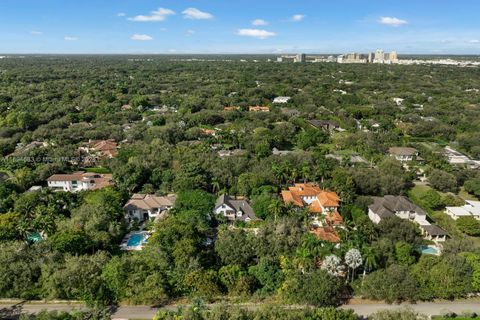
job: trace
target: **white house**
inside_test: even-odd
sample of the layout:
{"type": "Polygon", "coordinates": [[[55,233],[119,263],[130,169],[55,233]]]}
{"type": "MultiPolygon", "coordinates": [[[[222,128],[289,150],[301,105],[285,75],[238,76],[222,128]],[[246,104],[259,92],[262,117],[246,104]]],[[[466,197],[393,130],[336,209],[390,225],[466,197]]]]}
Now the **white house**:
{"type": "Polygon", "coordinates": [[[473,217],[478,220],[480,220],[480,201],[476,201],[466,200],[464,206],[460,207],[446,207],[445,213],[451,217],[452,219],[456,220],[461,217],[473,217]]]}
{"type": "Polygon", "coordinates": [[[288,102],[291,98],[292,97],[284,96],[281,96],[274,98],[273,103],[278,104],[283,104],[288,103],[288,102]]]}
{"type": "Polygon", "coordinates": [[[75,172],[72,174],[55,174],[48,178],[47,181],[48,187],[56,191],[77,192],[87,190],[94,190],[113,185],[112,174],[102,174],[79,172],[75,172]]]}
{"type": "Polygon", "coordinates": [[[446,241],[448,234],[441,228],[428,222],[426,218],[426,213],[421,208],[414,204],[407,198],[403,196],[396,196],[389,195],[382,197],[373,197],[374,202],[368,208],[368,215],[371,221],[377,224],[384,218],[395,216],[402,219],[408,220],[415,223],[419,226],[422,233],[425,239],[437,242],[442,242],[446,241]]]}
{"type": "Polygon", "coordinates": [[[394,101],[397,106],[401,106],[403,104],[404,100],[403,98],[398,98],[399,97],[391,99],[394,101]]]}
{"type": "Polygon", "coordinates": [[[129,221],[136,220],[140,222],[148,220],[153,220],[160,219],[174,206],[176,199],[175,195],[162,196],[158,196],[150,194],[134,194],[130,199],[124,206],[123,208],[126,213],[126,219],[129,221]]]}
{"type": "Polygon", "coordinates": [[[216,215],[220,215],[225,217],[229,222],[240,221],[248,222],[254,220],[258,220],[258,219],[248,201],[244,199],[236,199],[224,194],[217,199],[213,213],[216,215]]]}
{"type": "Polygon", "coordinates": [[[418,156],[418,152],[415,148],[405,147],[391,147],[393,148],[389,148],[389,154],[397,160],[401,162],[407,162],[412,161],[416,159],[419,160],[418,156]]]}

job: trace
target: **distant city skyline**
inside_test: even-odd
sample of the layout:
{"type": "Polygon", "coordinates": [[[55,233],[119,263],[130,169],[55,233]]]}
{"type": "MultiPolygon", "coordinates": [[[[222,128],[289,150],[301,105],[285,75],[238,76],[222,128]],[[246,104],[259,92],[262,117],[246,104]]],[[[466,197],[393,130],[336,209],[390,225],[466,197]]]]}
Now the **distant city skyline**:
{"type": "Polygon", "coordinates": [[[356,1],[346,0],[339,2],[311,0],[285,3],[271,0],[257,1],[248,0],[230,1],[206,0],[100,0],[67,1],[55,0],[1,0],[0,5],[0,53],[6,54],[21,53],[79,53],[134,54],[177,53],[181,54],[246,53],[271,54],[296,53],[342,53],[353,52],[368,53],[382,47],[386,52],[397,51],[399,55],[408,54],[480,54],[480,23],[476,15],[480,10],[480,1],[468,0],[450,0],[356,1]]]}

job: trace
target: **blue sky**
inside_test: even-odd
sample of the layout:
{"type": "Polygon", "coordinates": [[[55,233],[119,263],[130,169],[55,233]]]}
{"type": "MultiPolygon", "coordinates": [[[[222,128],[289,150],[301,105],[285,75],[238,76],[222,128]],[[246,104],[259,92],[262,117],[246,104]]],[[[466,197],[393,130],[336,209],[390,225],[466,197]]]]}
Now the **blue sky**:
{"type": "Polygon", "coordinates": [[[480,1],[474,0],[327,0],[120,0],[0,0],[0,53],[280,53],[295,52],[318,53],[368,52],[380,48],[406,53],[445,54],[480,54],[480,1]]]}

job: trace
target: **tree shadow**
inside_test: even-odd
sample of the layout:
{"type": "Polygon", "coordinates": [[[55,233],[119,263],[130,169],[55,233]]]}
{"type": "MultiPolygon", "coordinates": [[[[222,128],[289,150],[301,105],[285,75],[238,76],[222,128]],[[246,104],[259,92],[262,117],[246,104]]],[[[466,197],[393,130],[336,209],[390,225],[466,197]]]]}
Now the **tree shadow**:
{"type": "Polygon", "coordinates": [[[0,319],[5,320],[18,320],[22,313],[24,303],[25,305],[25,300],[14,305],[0,309],[0,319]]]}

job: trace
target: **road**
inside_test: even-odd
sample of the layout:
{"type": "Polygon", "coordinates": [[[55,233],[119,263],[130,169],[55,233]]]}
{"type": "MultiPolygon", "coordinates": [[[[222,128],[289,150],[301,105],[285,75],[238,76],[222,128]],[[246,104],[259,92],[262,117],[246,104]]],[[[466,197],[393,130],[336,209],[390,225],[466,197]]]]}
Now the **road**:
{"type": "MultiPolygon", "coordinates": [[[[363,304],[351,304],[340,306],[344,309],[352,309],[357,314],[363,316],[367,316],[379,310],[387,309],[392,310],[406,307],[407,306],[420,313],[428,315],[438,315],[447,312],[453,312],[457,314],[468,311],[480,314],[480,301],[469,300],[467,301],[441,302],[425,302],[414,304],[391,305],[379,303],[363,304]]],[[[86,309],[82,304],[51,303],[27,303],[23,304],[5,303],[1,303],[0,309],[5,310],[17,306],[25,313],[37,313],[43,310],[69,311],[73,310],[86,309]]],[[[152,319],[158,309],[147,306],[123,306],[113,310],[112,319],[152,319]]],[[[256,309],[261,305],[247,304],[241,306],[251,309],[256,309]]],[[[175,310],[180,306],[172,305],[162,308],[164,309],[175,310]]]]}

